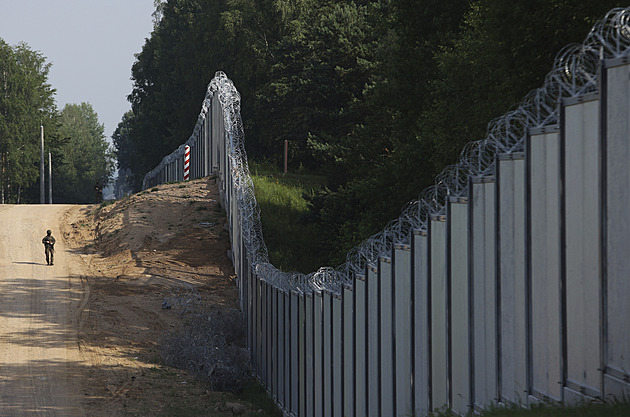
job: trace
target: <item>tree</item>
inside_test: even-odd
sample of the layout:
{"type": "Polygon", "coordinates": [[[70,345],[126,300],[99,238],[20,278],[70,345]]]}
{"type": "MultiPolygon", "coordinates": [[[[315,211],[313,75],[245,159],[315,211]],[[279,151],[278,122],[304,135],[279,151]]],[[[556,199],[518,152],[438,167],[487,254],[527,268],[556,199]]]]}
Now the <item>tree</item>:
{"type": "Polygon", "coordinates": [[[118,175],[114,189],[115,195],[119,198],[127,192],[133,189],[136,182],[133,172],[131,168],[136,165],[141,154],[136,147],[131,134],[131,130],[134,125],[134,113],[130,110],[124,114],[122,119],[119,123],[112,136],[113,143],[117,161],[118,175]]]}
{"type": "Polygon", "coordinates": [[[94,186],[97,180],[104,185],[110,181],[114,170],[113,154],[104,136],[104,125],[98,122],[98,117],[89,102],[79,104],[67,104],[61,112],[59,133],[61,137],[66,139],[60,149],[63,158],[54,165],[53,188],[56,202],[71,203],[88,203],[94,201],[94,186]]]}
{"type": "Polygon", "coordinates": [[[424,138],[433,137],[433,154],[440,167],[455,162],[463,146],[468,142],[485,138],[487,124],[496,117],[500,116],[519,103],[528,92],[543,85],[546,74],[551,70],[555,56],[566,45],[583,41],[593,24],[614,7],[622,5],[620,1],[608,0],[593,2],[583,2],[579,0],[517,0],[509,2],[498,0],[477,0],[472,3],[459,34],[436,54],[439,76],[431,90],[432,107],[420,116],[424,138]]]}
{"type": "Polygon", "coordinates": [[[48,76],[50,65],[41,53],[33,51],[24,42],[12,47],[0,39],[0,202],[8,202],[39,201],[39,192],[28,194],[28,188],[38,185],[40,157],[40,124],[44,125],[50,136],[54,140],[56,129],[56,107],[54,101],[54,91],[48,83],[48,76]]]}

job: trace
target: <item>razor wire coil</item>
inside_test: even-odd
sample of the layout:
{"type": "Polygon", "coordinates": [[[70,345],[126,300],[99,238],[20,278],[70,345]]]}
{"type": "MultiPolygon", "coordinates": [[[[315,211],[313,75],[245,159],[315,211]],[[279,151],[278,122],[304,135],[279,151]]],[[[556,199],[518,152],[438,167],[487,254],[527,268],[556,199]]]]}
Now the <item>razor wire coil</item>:
{"type": "Polygon", "coordinates": [[[248,167],[243,126],[240,114],[241,97],[231,81],[223,72],[217,72],[209,85],[197,123],[189,140],[161,161],[160,165],[146,175],[143,184],[144,190],[159,176],[165,166],[183,157],[185,146],[193,144],[202,133],[204,121],[209,115],[215,94],[221,104],[225,131],[229,175],[240,215],[242,237],[249,264],[258,276],[272,286],[287,292],[294,291],[303,294],[324,291],[340,294],[345,285],[351,285],[353,274],[365,275],[368,265],[378,265],[380,257],[390,254],[396,244],[409,244],[414,230],[426,231],[431,218],[445,215],[448,197],[468,197],[469,178],[494,175],[497,154],[523,152],[528,130],[558,124],[561,100],[598,91],[600,60],[619,58],[630,55],[630,7],[611,9],[604,18],[594,25],[582,44],[568,45],[557,54],[552,69],[545,78],[543,86],[528,93],[517,106],[488,124],[486,137],[465,145],[456,164],[447,166],[436,178],[434,184],[421,191],[418,198],[411,201],[403,208],[400,217],[392,221],[380,232],[372,236],[348,253],[345,263],[335,268],[325,267],[309,274],[280,271],[270,263],[267,249],[263,238],[259,207],[256,201],[253,184],[248,167]]]}

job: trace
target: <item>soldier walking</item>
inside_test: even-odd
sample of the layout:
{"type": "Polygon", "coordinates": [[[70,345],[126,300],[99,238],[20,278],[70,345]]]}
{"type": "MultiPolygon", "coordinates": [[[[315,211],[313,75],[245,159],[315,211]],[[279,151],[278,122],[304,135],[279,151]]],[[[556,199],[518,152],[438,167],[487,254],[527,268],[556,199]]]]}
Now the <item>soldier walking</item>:
{"type": "Polygon", "coordinates": [[[47,230],[47,235],[42,239],[42,243],[43,243],[45,247],[45,251],[46,259],[48,265],[53,265],[54,251],[55,238],[52,236],[52,232],[51,230],[47,230]]]}

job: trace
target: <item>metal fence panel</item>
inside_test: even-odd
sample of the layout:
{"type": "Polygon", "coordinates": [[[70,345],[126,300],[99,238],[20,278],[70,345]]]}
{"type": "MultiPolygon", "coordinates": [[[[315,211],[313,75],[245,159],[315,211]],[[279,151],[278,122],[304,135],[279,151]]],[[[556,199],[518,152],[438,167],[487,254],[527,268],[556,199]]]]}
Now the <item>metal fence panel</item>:
{"type": "Polygon", "coordinates": [[[246,306],[247,312],[246,319],[247,341],[247,347],[249,351],[252,367],[254,367],[254,363],[253,357],[255,350],[255,346],[254,342],[255,338],[254,315],[255,295],[254,289],[255,281],[255,277],[254,273],[248,264],[247,274],[248,272],[248,277],[247,281],[248,285],[248,297],[246,301],[246,306]]]}
{"type": "Polygon", "coordinates": [[[251,356],[253,349],[253,337],[254,333],[252,319],[253,298],[254,296],[252,291],[253,285],[253,272],[249,264],[247,257],[244,254],[245,274],[244,280],[247,289],[245,293],[246,297],[241,304],[241,308],[243,309],[245,317],[245,323],[247,335],[246,334],[247,342],[247,348],[251,356]]]}
{"type": "Polygon", "coordinates": [[[263,283],[261,279],[257,275],[256,286],[256,344],[257,346],[256,363],[258,374],[262,380],[263,364],[262,360],[264,356],[263,347],[263,335],[264,335],[262,327],[263,325],[263,283]]]}
{"type": "Polygon", "coordinates": [[[379,320],[380,364],[379,366],[381,379],[380,390],[381,415],[394,415],[394,403],[395,399],[394,384],[394,357],[393,334],[394,330],[393,321],[393,308],[392,261],[390,257],[381,257],[379,260],[378,270],[380,314],[379,320]]]}
{"type": "Polygon", "coordinates": [[[378,270],[376,266],[370,265],[367,272],[367,299],[366,303],[367,319],[367,349],[368,353],[367,366],[367,379],[368,391],[367,396],[368,406],[367,415],[380,415],[380,370],[379,365],[380,359],[379,344],[379,305],[378,270]]]}
{"type": "Polygon", "coordinates": [[[449,238],[449,252],[450,264],[449,269],[450,291],[450,340],[452,407],[455,412],[464,415],[469,411],[471,406],[470,363],[470,339],[469,328],[470,324],[468,241],[468,208],[467,199],[452,199],[449,205],[449,212],[447,217],[449,238]]]}
{"type": "Polygon", "coordinates": [[[314,416],[315,406],[314,407],[315,384],[316,383],[314,373],[315,369],[314,352],[315,348],[314,339],[314,329],[316,326],[314,313],[314,297],[312,293],[307,293],[305,299],[305,353],[305,414],[300,414],[309,417],[314,416]]]}
{"type": "Polygon", "coordinates": [[[274,334],[273,324],[275,320],[274,315],[273,287],[268,283],[266,283],[266,311],[265,320],[266,324],[265,328],[266,336],[266,353],[265,364],[267,379],[267,388],[275,397],[275,391],[273,390],[275,373],[274,362],[275,347],[273,338],[274,334]]]}
{"type": "Polygon", "coordinates": [[[300,378],[299,366],[300,364],[299,333],[301,326],[298,304],[300,296],[296,292],[291,292],[289,297],[290,301],[290,312],[289,316],[290,324],[290,350],[289,379],[288,377],[290,396],[289,395],[290,403],[289,411],[293,414],[297,415],[299,411],[298,409],[300,378]]]}
{"type": "Polygon", "coordinates": [[[323,375],[323,358],[324,344],[323,335],[324,331],[323,326],[323,292],[315,292],[313,298],[313,353],[314,371],[313,375],[314,393],[314,417],[324,417],[323,402],[324,402],[323,391],[324,380],[323,375]]]}
{"type": "Polygon", "coordinates": [[[528,327],[527,314],[527,284],[525,270],[525,164],[523,153],[500,155],[497,168],[498,200],[498,240],[497,251],[499,258],[498,276],[500,291],[500,365],[500,401],[526,405],[528,399],[527,374],[527,331],[528,327]]]}
{"type": "Polygon", "coordinates": [[[446,239],[446,223],[443,218],[431,220],[429,232],[431,257],[430,292],[431,318],[430,325],[431,355],[431,379],[432,409],[436,410],[449,405],[448,386],[448,373],[447,298],[446,239]]]}
{"type": "Polygon", "coordinates": [[[323,402],[323,410],[322,414],[325,416],[332,416],[333,397],[332,388],[333,390],[332,365],[333,362],[332,357],[333,334],[332,319],[332,295],[329,291],[322,292],[323,312],[322,317],[323,329],[322,327],[323,361],[322,366],[323,370],[322,374],[323,402]]]}
{"type": "Polygon", "coordinates": [[[285,396],[285,342],[288,338],[285,332],[286,328],[285,323],[286,316],[285,311],[285,292],[281,290],[278,290],[277,297],[277,313],[276,318],[277,336],[276,341],[277,359],[276,366],[277,392],[278,402],[282,408],[285,408],[286,401],[285,396]]]}
{"type": "Polygon", "coordinates": [[[606,257],[604,283],[606,289],[604,293],[605,301],[605,329],[606,343],[605,350],[606,396],[630,396],[630,334],[628,323],[630,315],[630,279],[630,238],[630,221],[628,221],[628,208],[630,204],[630,143],[630,85],[629,77],[630,67],[626,61],[623,65],[611,67],[606,71],[605,103],[605,125],[606,131],[604,143],[605,149],[605,191],[604,228],[606,257]]]}
{"type": "Polygon", "coordinates": [[[260,378],[263,383],[268,384],[268,370],[267,366],[268,348],[267,340],[268,336],[267,327],[267,319],[268,315],[267,311],[269,305],[267,301],[267,290],[268,288],[267,283],[261,280],[261,325],[260,329],[261,345],[260,370],[260,378]]]}
{"type": "Polygon", "coordinates": [[[473,383],[474,407],[483,409],[497,400],[497,341],[496,304],[495,221],[495,190],[494,177],[476,177],[472,184],[471,219],[472,223],[471,228],[472,239],[471,266],[473,294],[473,321],[474,325],[473,336],[473,383]]]}
{"type": "Polygon", "coordinates": [[[298,358],[298,378],[299,382],[297,407],[298,405],[298,416],[306,416],[306,393],[307,389],[306,384],[307,375],[306,356],[306,296],[301,294],[298,298],[298,349],[299,353],[298,358]]]}
{"type": "Polygon", "coordinates": [[[292,357],[292,323],[297,317],[297,315],[292,316],[291,305],[291,293],[284,291],[283,294],[283,305],[284,303],[283,317],[284,338],[281,342],[284,346],[284,371],[283,380],[284,402],[284,409],[290,412],[291,410],[291,388],[294,382],[291,375],[292,357]]]}
{"type": "Polygon", "coordinates": [[[354,370],[355,376],[354,381],[354,415],[359,416],[368,416],[368,376],[369,372],[368,361],[368,351],[369,349],[367,316],[368,318],[367,303],[368,284],[365,276],[357,275],[354,280],[354,328],[355,332],[354,345],[354,370]]]}
{"type": "Polygon", "coordinates": [[[302,405],[304,402],[304,311],[304,297],[292,291],[291,296],[291,413],[298,415],[302,412],[302,405]]]}
{"type": "MultiPolygon", "coordinates": [[[[567,387],[575,392],[599,397],[601,395],[600,352],[600,317],[601,305],[600,270],[601,260],[600,253],[601,243],[599,237],[600,218],[599,201],[600,192],[599,161],[599,103],[597,96],[583,97],[580,103],[565,106],[564,131],[565,170],[564,174],[565,194],[565,221],[566,239],[564,247],[566,252],[566,303],[567,361],[566,365],[567,379],[567,387]]],[[[566,396],[572,394],[565,391],[566,396]]]]}
{"type": "Polygon", "coordinates": [[[271,343],[272,337],[272,313],[273,305],[271,301],[272,287],[265,281],[264,292],[264,318],[263,316],[264,324],[263,328],[264,334],[264,346],[265,356],[263,360],[264,362],[264,366],[265,382],[268,390],[271,390],[273,373],[272,362],[273,348],[271,343]]]}
{"type": "Polygon", "coordinates": [[[561,271],[560,222],[560,143],[558,131],[530,135],[528,154],[531,196],[529,204],[530,215],[530,240],[531,319],[532,333],[531,347],[532,373],[532,393],[539,399],[550,398],[557,401],[562,400],[562,382],[561,271]]]}
{"type": "Polygon", "coordinates": [[[271,359],[270,363],[271,373],[271,388],[272,394],[276,401],[278,401],[279,395],[279,356],[280,352],[278,343],[279,339],[279,332],[278,325],[279,319],[278,315],[279,309],[279,290],[275,287],[269,287],[273,290],[271,291],[270,328],[270,349],[271,353],[270,357],[271,359]]]}
{"type": "Polygon", "coordinates": [[[412,366],[413,362],[412,353],[412,344],[413,328],[412,313],[413,305],[411,261],[411,247],[407,245],[395,245],[393,260],[394,276],[393,282],[394,288],[394,323],[395,337],[394,341],[395,347],[395,416],[407,416],[413,414],[413,393],[412,366]]]}
{"type": "Polygon", "coordinates": [[[331,417],[344,417],[344,359],[343,355],[345,338],[344,337],[344,319],[343,292],[346,289],[343,289],[341,294],[334,294],[332,300],[331,312],[332,318],[332,358],[331,369],[332,409],[331,417]]]}
{"type": "Polygon", "coordinates": [[[412,282],[413,308],[413,406],[416,415],[426,415],[430,410],[430,403],[429,388],[431,384],[429,371],[430,367],[429,320],[429,310],[430,306],[429,299],[429,244],[427,235],[425,231],[415,230],[412,242],[413,259],[413,278],[412,282]]]}
{"type": "MultiPolygon", "coordinates": [[[[342,379],[343,383],[342,387],[343,399],[343,409],[341,415],[349,417],[354,416],[354,388],[355,374],[354,363],[359,356],[359,347],[355,347],[355,323],[354,319],[355,311],[354,294],[356,290],[356,285],[354,288],[348,285],[343,287],[342,298],[342,307],[343,319],[342,323],[343,329],[342,333],[343,347],[342,353],[343,373],[342,379]]],[[[364,351],[365,343],[360,348],[364,351]]]]}

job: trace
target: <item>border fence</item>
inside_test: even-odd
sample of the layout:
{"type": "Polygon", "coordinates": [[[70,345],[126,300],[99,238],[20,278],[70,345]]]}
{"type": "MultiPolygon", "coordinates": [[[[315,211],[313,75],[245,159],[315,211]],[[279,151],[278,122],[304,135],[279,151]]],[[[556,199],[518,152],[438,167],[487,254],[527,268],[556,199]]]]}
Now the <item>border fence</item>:
{"type": "Polygon", "coordinates": [[[418,416],[447,407],[462,415],[494,404],[517,403],[525,405],[545,401],[568,403],[626,398],[630,395],[630,117],[630,8],[612,10],[591,30],[583,44],[567,46],[559,54],[542,87],[529,93],[520,105],[489,124],[487,138],[467,144],[458,163],[446,168],[388,227],[349,253],[345,264],[306,275],[279,271],[269,262],[245,151],[239,94],[225,74],[218,72],[210,84],[191,138],[145,177],[143,188],[183,179],[183,147],[190,146],[190,178],[218,174],[222,203],[226,209],[241,306],[247,327],[247,343],[254,371],[287,416],[418,416]]]}

